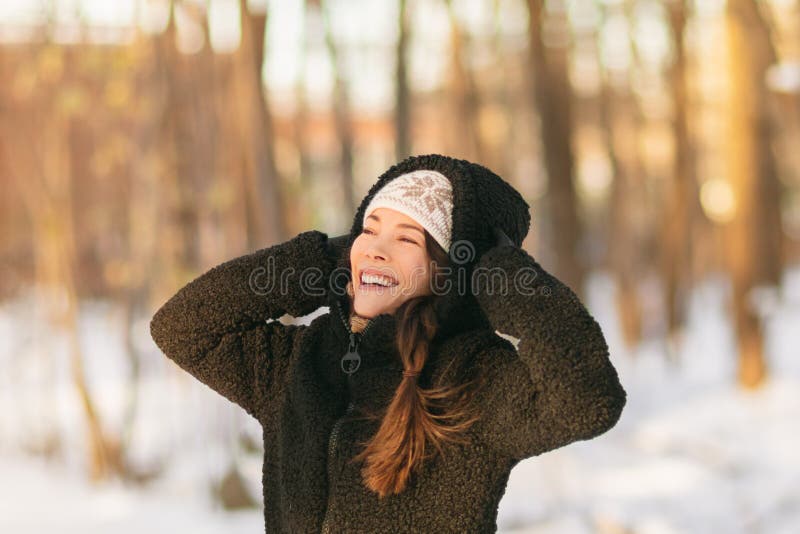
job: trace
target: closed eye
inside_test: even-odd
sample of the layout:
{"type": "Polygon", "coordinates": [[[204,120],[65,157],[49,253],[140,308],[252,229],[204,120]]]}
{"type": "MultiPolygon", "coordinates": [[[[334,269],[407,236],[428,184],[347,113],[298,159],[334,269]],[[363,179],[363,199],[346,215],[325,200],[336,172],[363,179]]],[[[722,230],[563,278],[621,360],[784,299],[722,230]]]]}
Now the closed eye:
{"type": "MultiPolygon", "coordinates": [[[[417,242],[410,238],[404,237],[399,240],[404,241],[417,245],[417,242]]],[[[374,232],[371,230],[366,228],[362,228],[362,233],[370,235],[374,235],[374,232]]]]}

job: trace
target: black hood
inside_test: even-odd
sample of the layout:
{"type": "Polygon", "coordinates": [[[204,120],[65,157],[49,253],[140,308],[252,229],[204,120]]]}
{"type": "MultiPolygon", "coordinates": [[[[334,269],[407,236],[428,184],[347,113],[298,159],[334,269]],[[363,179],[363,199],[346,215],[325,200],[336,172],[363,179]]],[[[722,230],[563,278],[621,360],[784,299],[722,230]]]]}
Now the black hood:
{"type": "MultiPolygon", "coordinates": [[[[338,300],[346,314],[349,310],[349,297],[345,289],[352,276],[349,259],[350,247],[362,231],[364,212],[375,194],[390,181],[404,174],[417,170],[432,170],[441,173],[451,181],[453,191],[452,230],[450,253],[451,269],[448,277],[449,287],[435,300],[435,309],[439,324],[439,335],[447,336],[462,330],[488,324],[474,297],[469,283],[475,264],[482,254],[494,246],[495,240],[492,227],[500,227],[517,246],[521,245],[529,230],[530,224],[529,206],[517,190],[489,169],[481,165],[437,154],[410,157],[394,165],[381,175],[363,199],[355,214],[347,243],[337,263],[336,275],[332,281],[333,306],[338,300]]],[[[394,332],[394,316],[387,313],[372,319],[379,324],[369,329],[382,331],[384,337],[392,337],[394,332]]],[[[331,313],[339,313],[332,306],[331,313]]]]}

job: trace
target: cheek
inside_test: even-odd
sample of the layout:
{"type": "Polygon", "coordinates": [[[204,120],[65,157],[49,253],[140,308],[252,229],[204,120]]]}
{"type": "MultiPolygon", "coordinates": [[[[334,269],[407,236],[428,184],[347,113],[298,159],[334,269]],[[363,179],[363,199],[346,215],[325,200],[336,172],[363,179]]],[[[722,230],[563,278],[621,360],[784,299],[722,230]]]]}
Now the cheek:
{"type": "Polygon", "coordinates": [[[354,242],[351,248],[350,253],[350,257],[351,267],[355,263],[362,253],[362,249],[363,247],[361,243],[360,244],[361,239],[357,238],[354,242]]]}
{"type": "Polygon", "coordinates": [[[403,271],[405,279],[410,283],[414,283],[418,285],[427,280],[429,275],[426,263],[420,262],[414,262],[403,266],[403,271]]]}

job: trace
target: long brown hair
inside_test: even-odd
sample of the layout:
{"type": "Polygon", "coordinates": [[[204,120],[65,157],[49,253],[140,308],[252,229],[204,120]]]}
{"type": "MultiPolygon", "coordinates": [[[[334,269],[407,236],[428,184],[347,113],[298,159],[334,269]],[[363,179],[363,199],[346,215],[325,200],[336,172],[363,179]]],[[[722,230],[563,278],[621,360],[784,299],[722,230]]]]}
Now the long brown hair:
{"type": "MultiPolygon", "coordinates": [[[[446,442],[466,443],[460,435],[479,418],[472,410],[471,401],[477,383],[475,379],[455,384],[446,382],[447,372],[439,374],[437,381],[429,387],[423,387],[419,382],[427,376],[423,371],[429,358],[429,349],[438,327],[433,305],[437,295],[410,298],[395,310],[397,328],[395,341],[404,368],[402,380],[384,413],[366,413],[366,419],[381,419],[379,429],[368,441],[359,443],[365,448],[350,461],[364,463],[361,473],[365,486],[381,497],[402,492],[407,486],[410,476],[420,472],[423,462],[434,455],[433,446],[444,456],[442,445],[446,442]]],[[[429,257],[435,264],[432,276],[442,267],[449,267],[449,256],[425,230],[425,243],[429,257]]]]}

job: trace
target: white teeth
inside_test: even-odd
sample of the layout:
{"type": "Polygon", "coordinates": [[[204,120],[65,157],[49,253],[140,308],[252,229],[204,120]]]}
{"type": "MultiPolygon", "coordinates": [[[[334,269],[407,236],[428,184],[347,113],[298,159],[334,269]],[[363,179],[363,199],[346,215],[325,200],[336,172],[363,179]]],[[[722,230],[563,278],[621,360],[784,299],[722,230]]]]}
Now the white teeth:
{"type": "Polygon", "coordinates": [[[386,287],[390,287],[396,285],[398,285],[390,279],[383,277],[375,275],[367,274],[362,274],[361,279],[362,284],[367,283],[379,284],[386,287]]]}

